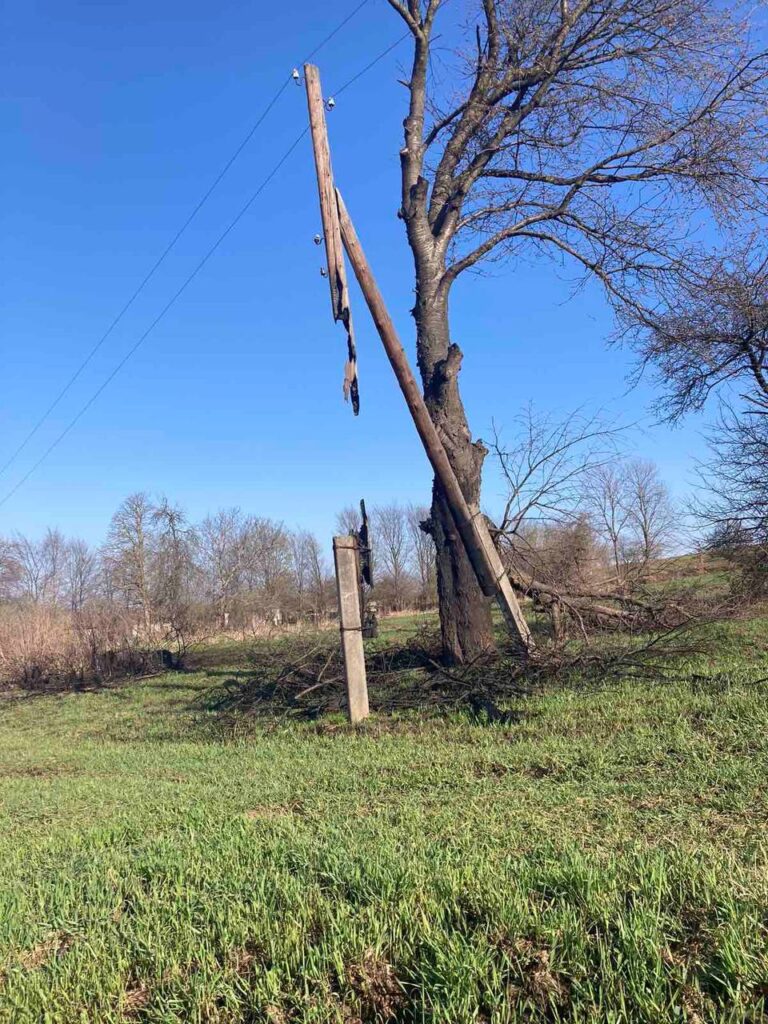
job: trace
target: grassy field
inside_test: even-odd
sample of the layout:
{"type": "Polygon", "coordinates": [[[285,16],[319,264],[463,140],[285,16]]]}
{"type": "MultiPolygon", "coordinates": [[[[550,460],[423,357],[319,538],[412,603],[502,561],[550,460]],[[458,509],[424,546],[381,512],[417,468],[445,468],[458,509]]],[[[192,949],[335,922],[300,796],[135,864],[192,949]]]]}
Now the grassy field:
{"type": "MultiPolygon", "coordinates": [[[[361,1021],[490,1022],[758,1022],[768,1018],[768,619],[720,627],[716,653],[680,667],[695,677],[685,682],[560,688],[519,699],[514,725],[481,725],[462,713],[374,715],[369,725],[354,732],[337,716],[304,723],[263,720],[227,728],[207,695],[228,678],[244,683],[250,671],[235,646],[207,659],[206,667],[91,692],[0,701],[0,1022],[357,1022],[361,1021]]],[[[394,620],[392,627],[406,638],[415,621],[394,620]]]]}

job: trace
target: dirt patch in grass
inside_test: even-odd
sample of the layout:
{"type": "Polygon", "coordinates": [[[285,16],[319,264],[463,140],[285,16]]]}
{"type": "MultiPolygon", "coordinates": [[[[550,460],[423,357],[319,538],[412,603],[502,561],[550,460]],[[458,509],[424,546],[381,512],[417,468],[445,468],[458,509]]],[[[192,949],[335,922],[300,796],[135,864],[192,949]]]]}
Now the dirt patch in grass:
{"type": "Polygon", "coordinates": [[[360,1005],[361,1021],[379,1021],[396,1019],[405,1004],[405,994],[391,964],[372,950],[367,950],[359,961],[350,965],[347,969],[347,981],[354,992],[360,1005]]]}
{"type": "Polygon", "coordinates": [[[244,946],[231,950],[227,957],[227,966],[236,972],[240,977],[245,977],[252,971],[254,964],[263,963],[264,959],[263,951],[259,947],[252,943],[246,943],[244,946]]]}
{"type": "Polygon", "coordinates": [[[682,934],[668,946],[663,955],[666,962],[671,965],[683,966],[690,969],[699,965],[709,954],[711,947],[711,936],[709,930],[709,914],[706,910],[687,907],[682,909],[681,918],[682,934]]]}
{"type": "Polygon", "coordinates": [[[48,935],[39,943],[31,949],[20,952],[17,957],[18,964],[25,970],[31,971],[39,968],[54,959],[64,956],[73,945],[75,939],[70,935],[63,932],[56,932],[48,935]]]}
{"type": "Polygon", "coordinates": [[[149,987],[144,982],[135,982],[126,989],[123,995],[121,1002],[122,1014],[124,1019],[129,1020],[135,1019],[150,1002],[151,995],[149,987]]]}
{"type": "Polygon", "coordinates": [[[289,1024],[291,1018],[287,1010],[275,1005],[268,1005],[266,1008],[266,1017],[268,1024],[289,1024]]]}
{"type": "Polygon", "coordinates": [[[287,816],[291,814],[291,810],[285,806],[279,805],[261,805],[244,812],[244,817],[248,820],[272,820],[287,816]]]}
{"type": "Polygon", "coordinates": [[[71,776],[77,774],[77,770],[71,766],[58,763],[15,766],[0,766],[0,778],[19,779],[28,778],[43,779],[64,776],[71,776]]]}
{"type": "Polygon", "coordinates": [[[472,767],[472,772],[475,778],[501,778],[509,774],[512,770],[509,766],[497,761],[476,761],[472,767]]]}
{"type": "Polygon", "coordinates": [[[516,770],[520,774],[538,780],[546,778],[555,774],[557,770],[553,766],[540,763],[521,764],[516,770]]]}
{"type": "Polygon", "coordinates": [[[705,1015],[707,1007],[701,992],[691,986],[687,985],[683,989],[681,1002],[683,1017],[687,1024],[705,1024],[705,1015]]]}
{"type": "Polygon", "coordinates": [[[552,969],[550,959],[550,950],[540,942],[527,938],[511,940],[504,936],[499,936],[496,941],[498,946],[506,958],[516,971],[518,978],[507,987],[507,995],[512,1005],[528,1001],[535,1003],[543,1011],[557,1009],[560,1017],[570,1001],[570,984],[563,975],[552,969]]]}

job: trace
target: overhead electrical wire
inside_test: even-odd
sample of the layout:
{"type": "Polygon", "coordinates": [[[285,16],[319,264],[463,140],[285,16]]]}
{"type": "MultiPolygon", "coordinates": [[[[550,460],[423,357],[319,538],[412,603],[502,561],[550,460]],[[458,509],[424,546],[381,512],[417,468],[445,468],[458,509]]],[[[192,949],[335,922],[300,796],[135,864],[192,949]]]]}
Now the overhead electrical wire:
{"type": "MultiPolygon", "coordinates": [[[[293,80],[292,74],[288,74],[267,103],[258,117],[164,249],[106,329],[43,413],[10,456],[0,468],[0,476],[4,474],[17,459],[80,377],[158,270],[192,222],[239,157],[293,80]]],[[[340,32],[370,0],[361,0],[347,15],[307,56],[304,62],[310,60],[340,32]]]]}
{"type": "MultiPolygon", "coordinates": [[[[256,200],[309,132],[307,125],[288,147],[246,202],[209,248],[180,286],[133,345],[125,354],[86,402],[30,468],[0,500],[0,508],[4,506],[24,485],[50,455],[69,434],[110,384],[196,277],[223,242],[248,211],[256,200]]],[[[361,70],[336,90],[336,97],[342,93],[378,63],[411,34],[406,33],[391,44],[361,70]]],[[[306,59],[311,59],[319,47],[306,59]]],[[[332,35],[341,29],[339,25],[332,35]]]]}
{"type": "Polygon", "coordinates": [[[138,349],[178,299],[245,214],[308,132],[310,128],[306,127],[294,140],[233,219],[219,236],[143,333],[117,364],[88,400],[15,486],[0,499],[0,508],[20,489],[59,444],[67,436],[138,349]]]}

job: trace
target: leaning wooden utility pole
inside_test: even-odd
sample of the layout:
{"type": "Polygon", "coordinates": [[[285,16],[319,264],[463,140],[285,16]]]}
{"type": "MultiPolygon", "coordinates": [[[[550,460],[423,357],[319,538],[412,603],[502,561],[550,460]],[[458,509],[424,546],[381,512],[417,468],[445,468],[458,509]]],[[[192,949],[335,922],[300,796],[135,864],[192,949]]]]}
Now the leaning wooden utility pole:
{"type": "Polygon", "coordinates": [[[366,670],[362,632],[362,623],[360,593],[360,572],[358,542],[356,536],[336,536],[333,540],[334,561],[336,577],[341,641],[346,681],[348,716],[351,723],[356,724],[369,716],[369,710],[366,670]]]}
{"type": "Polygon", "coordinates": [[[324,110],[317,67],[305,65],[308,102],[323,221],[338,227],[342,241],[425,450],[446,500],[482,590],[487,597],[495,597],[510,630],[525,650],[532,649],[531,634],[480,509],[469,506],[425,402],[340,194],[335,188],[335,201],[329,205],[327,182],[333,183],[324,110]]]}
{"type": "Polygon", "coordinates": [[[335,213],[334,185],[318,68],[305,64],[305,78],[309,110],[311,135],[316,167],[325,248],[332,309],[334,320],[343,322],[347,335],[347,361],[345,365],[343,389],[345,399],[351,399],[354,414],[359,414],[359,393],[357,373],[357,359],[341,235],[338,218],[335,213]]]}
{"type": "Polygon", "coordinates": [[[483,592],[496,599],[510,629],[528,650],[531,645],[531,634],[480,509],[469,506],[429,412],[359,241],[341,196],[336,190],[342,239],[360,287],[368,305],[420,437],[446,498],[483,592]]]}

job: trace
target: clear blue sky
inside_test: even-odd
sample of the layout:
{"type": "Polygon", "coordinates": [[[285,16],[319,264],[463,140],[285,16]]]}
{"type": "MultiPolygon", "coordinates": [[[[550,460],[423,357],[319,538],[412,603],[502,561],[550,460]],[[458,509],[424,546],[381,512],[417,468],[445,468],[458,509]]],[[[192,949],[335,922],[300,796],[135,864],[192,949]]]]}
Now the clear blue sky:
{"type": "MultiPolygon", "coordinates": [[[[4,462],[107,326],[225,162],[286,74],[355,6],[355,2],[270,4],[242,0],[93,3],[63,0],[6,0],[0,47],[2,165],[2,401],[0,405],[0,463],[4,462]]],[[[326,282],[319,275],[322,253],[311,241],[320,224],[309,143],[306,138],[188,290],[73,431],[0,512],[0,532],[40,533],[48,524],[99,541],[117,504],[131,491],[164,492],[198,518],[220,506],[235,505],[331,536],[336,509],[357,499],[427,501],[429,470],[360,297],[355,298],[363,411],[356,421],[340,397],[344,338],[330,321],[326,282]]],[[[465,350],[463,389],[474,433],[487,434],[492,417],[503,426],[529,400],[542,411],[565,412],[583,404],[610,407],[629,421],[646,417],[652,392],[644,386],[626,394],[630,356],[605,344],[612,323],[600,292],[590,288],[569,299],[573,285],[549,263],[464,280],[454,294],[454,338],[465,350]]],[[[343,94],[329,119],[336,175],[408,349],[412,349],[412,274],[398,207],[398,161],[405,90],[395,82],[408,51],[405,43],[343,94]]],[[[0,498],[16,483],[135,341],[307,120],[303,90],[291,86],[157,275],[39,434],[0,481],[0,498]]],[[[386,0],[371,0],[317,58],[328,95],[403,32],[386,0]]],[[[654,428],[636,436],[635,452],[654,458],[677,494],[686,491],[691,455],[702,451],[697,422],[680,429],[654,428]]],[[[500,485],[488,472],[484,502],[493,507],[500,485]]]]}

